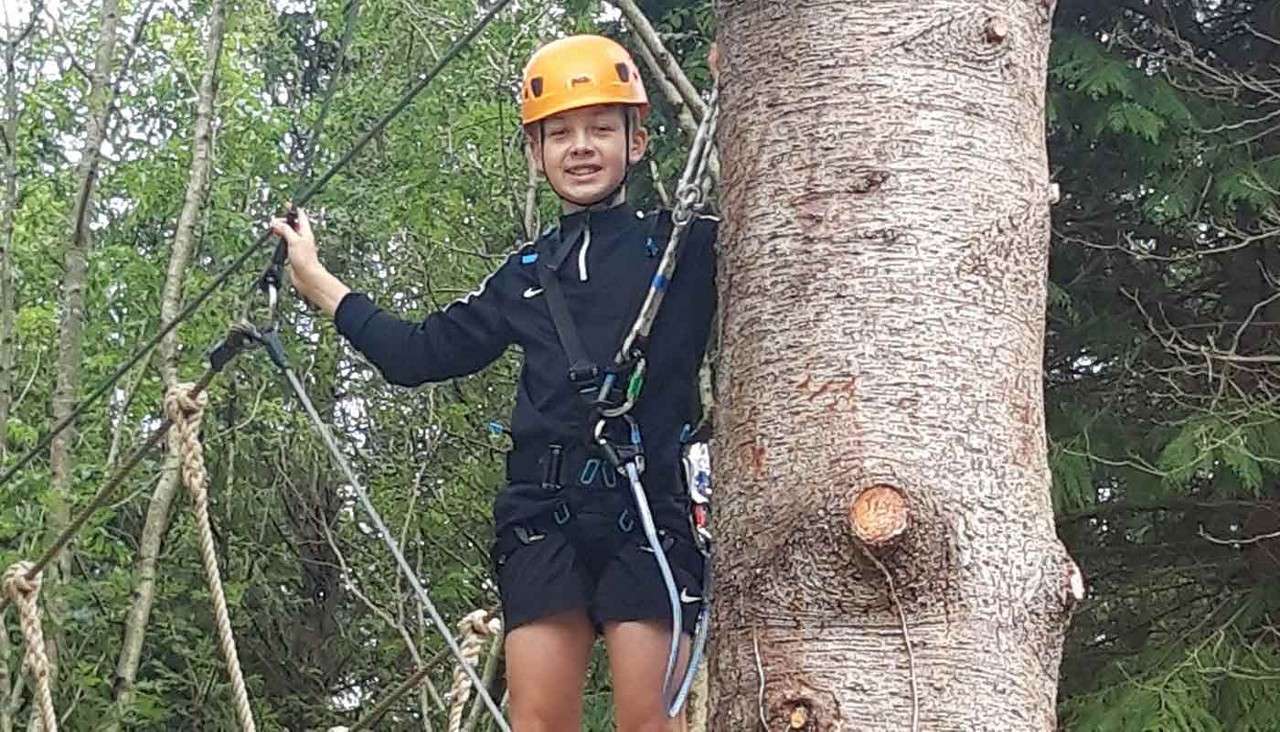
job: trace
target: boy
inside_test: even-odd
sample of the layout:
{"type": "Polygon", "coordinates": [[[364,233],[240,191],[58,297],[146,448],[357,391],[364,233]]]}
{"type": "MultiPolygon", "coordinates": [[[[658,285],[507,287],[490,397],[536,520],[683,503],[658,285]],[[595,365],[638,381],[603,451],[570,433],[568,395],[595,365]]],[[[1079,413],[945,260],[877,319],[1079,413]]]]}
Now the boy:
{"type": "MultiPolygon", "coordinates": [[[[512,722],[516,732],[561,732],[581,728],[582,686],[597,632],[603,634],[609,657],[619,731],[658,732],[684,728],[667,718],[662,685],[671,641],[671,609],[667,587],[641,528],[626,476],[618,473],[594,438],[599,415],[583,397],[584,386],[599,386],[592,364],[609,365],[639,311],[672,227],[667,212],[641,213],[626,204],[625,186],[628,169],[643,158],[649,137],[642,123],[650,107],[637,67],[623,47],[601,36],[575,36],[551,42],[535,53],[523,74],[521,114],[531,159],[564,204],[559,227],[512,253],[476,290],[415,325],[393,316],[339,281],[320,265],[306,215],[300,213],[297,232],[278,220],[272,226],[288,243],[293,282],[301,295],[334,318],[337,330],[393,383],[410,386],[462,376],[483,369],[514,343],[521,347],[523,362],[511,425],[513,448],[507,456],[507,485],[495,501],[494,563],[508,632],[505,645],[512,722]],[[552,317],[556,298],[565,305],[583,353],[565,344],[564,315],[552,317]]],[[[645,489],[666,558],[681,594],[683,630],[692,631],[702,591],[702,563],[689,524],[689,501],[679,474],[682,435],[699,417],[697,379],[715,303],[714,219],[694,219],[648,345],[644,390],[629,413],[643,438],[645,489]]],[[[601,435],[622,445],[632,432],[620,420],[610,420],[601,435]]]]}

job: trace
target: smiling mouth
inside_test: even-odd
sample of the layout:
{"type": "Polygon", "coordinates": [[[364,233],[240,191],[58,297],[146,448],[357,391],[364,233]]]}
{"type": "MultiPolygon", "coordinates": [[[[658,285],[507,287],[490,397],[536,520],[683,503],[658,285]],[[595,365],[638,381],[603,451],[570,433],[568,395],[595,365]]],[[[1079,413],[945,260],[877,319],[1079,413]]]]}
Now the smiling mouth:
{"type": "Polygon", "coordinates": [[[579,166],[572,168],[566,169],[566,173],[572,177],[579,178],[587,178],[593,176],[603,169],[599,166],[579,166]]]}

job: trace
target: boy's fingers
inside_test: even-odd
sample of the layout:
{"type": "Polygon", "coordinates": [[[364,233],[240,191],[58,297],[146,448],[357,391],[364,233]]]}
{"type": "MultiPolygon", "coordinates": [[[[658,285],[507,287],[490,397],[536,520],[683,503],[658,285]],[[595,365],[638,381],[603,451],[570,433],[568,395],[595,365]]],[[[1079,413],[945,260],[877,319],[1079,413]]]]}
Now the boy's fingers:
{"type": "Polygon", "coordinates": [[[296,212],[297,229],[298,233],[307,238],[311,237],[312,233],[309,218],[303,209],[297,207],[296,212]]]}
{"type": "Polygon", "coordinates": [[[284,239],[288,244],[294,244],[298,239],[298,235],[283,219],[273,218],[270,223],[271,232],[284,239]]]}

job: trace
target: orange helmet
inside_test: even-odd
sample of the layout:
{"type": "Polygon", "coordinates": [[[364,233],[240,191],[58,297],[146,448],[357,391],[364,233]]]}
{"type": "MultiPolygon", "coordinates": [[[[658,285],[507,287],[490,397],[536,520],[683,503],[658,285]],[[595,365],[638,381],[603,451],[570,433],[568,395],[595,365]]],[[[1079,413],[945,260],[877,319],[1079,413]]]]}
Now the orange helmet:
{"type": "Polygon", "coordinates": [[[637,106],[642,120],[649,112],[649,102],[638,69],[629,53],[615,41],[599,35],[575,35],[548,43],[533,54],[524,71],[521,96],[521,124],[528,125],[563,111],[600,104],[620,104],[637,106]]]}

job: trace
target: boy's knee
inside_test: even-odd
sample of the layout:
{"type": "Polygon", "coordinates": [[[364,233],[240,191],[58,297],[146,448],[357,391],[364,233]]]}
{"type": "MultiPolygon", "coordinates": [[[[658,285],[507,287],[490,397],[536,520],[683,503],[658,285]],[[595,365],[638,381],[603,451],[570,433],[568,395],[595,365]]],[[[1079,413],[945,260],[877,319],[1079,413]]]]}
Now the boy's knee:
{"type": "Polygon", "coordinates": [[[551,705],[538,709],[515,710],[514,698],[511,719],[514,732],[562,732],[580,727],[580,722],[575,715],[562,708],[558,709],[551,705]]]}

